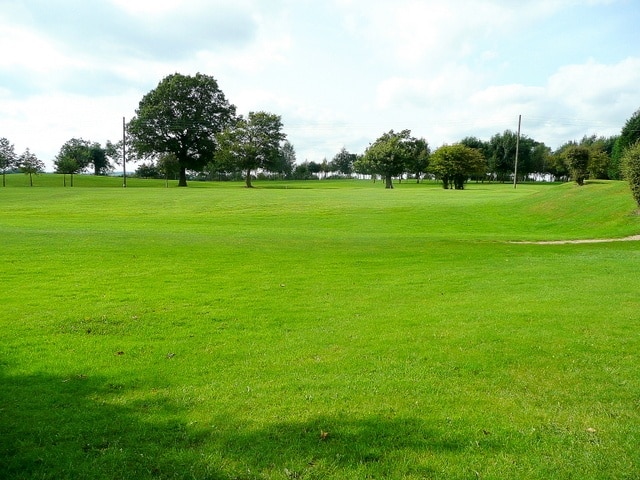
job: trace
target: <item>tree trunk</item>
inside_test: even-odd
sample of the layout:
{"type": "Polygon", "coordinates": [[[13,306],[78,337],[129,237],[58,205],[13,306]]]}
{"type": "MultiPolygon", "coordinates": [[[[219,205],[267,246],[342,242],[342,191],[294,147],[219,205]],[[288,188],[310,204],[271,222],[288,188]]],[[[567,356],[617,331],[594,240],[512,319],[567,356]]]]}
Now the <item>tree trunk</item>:
{"type": "Polygon", "coordinates": [[[180,165],[179,180],[178,186],[181,187],[187,187],[186,172],[186,168],[180,165]]]}
{"type": "Polygon", "coordinates": [[[70,175],[70,186],[73,187],[73,181],[74,175],[72,172],[70,175]]]}
{"type": "Polygon", "coordinates": [[[247,169],[245,179],[246,187],[249,188],[253,188],[251,181],[251,169],[247,169]]]}
{"type": "Polygon", "coordinates": [[[31,188],[33,185],[32,179],[32,175],[33,174],[29,173],[30,183],[31,188]]]}
{"type": "Polygon", "coordinates": [[[386,175],[385,180],[385,188],[388,189],[393,189],[392,176],[390,175],[386,175]]]}

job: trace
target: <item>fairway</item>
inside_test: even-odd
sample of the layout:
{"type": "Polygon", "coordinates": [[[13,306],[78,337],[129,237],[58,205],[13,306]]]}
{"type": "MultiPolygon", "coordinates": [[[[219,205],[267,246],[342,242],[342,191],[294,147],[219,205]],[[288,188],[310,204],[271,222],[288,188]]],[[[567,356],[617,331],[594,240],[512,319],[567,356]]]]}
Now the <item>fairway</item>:
{"type": "Polygon", "coordinates": [[[555,245],[516,242],[623,237],[640,233],[640,221],[627,185],[621,182],[551,185],[468,184],[465,191],[444,190],[435,184],[398,183],[392,191],[366,181],[258,182],[253,190],[236,183],[190,183],[189,188],[164,188],[164,182],[133,180],[127,190],[117,186],[121,180],[76,176],[74,188],[63,188],[59,176],[36,177],[34,188],[22,187],[24,176],[11,177],[0,191],[1,280],[0,407],[0,478],[25,479],[542,479],[632,479],[640,477],[640,377],[636,363],[640,344],[640,245],[637,241],[555,245]]]}

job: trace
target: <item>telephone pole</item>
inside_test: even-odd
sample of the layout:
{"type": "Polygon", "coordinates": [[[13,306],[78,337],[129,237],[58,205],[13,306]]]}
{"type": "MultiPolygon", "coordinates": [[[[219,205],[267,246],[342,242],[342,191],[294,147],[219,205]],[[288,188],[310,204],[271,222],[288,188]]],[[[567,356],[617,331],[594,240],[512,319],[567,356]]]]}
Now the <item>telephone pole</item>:
{"type": "Polygon", "coordinates": [[[514,178],[514,189],[517,188],[517,176],[518,166],[519,144],[520,139],[521,123],[521,115],[519,115],[518,126],[517,136],[516,147],[515,159],[514,178]]]}
{"type": "Polygon", "coordinates": [[[123,188],[126,188],[127,184],[126,179],[126,130],[125,117],[123,117],[123,135],[122,152],[123,164],[122,162],[123,168],[123,188]]]}

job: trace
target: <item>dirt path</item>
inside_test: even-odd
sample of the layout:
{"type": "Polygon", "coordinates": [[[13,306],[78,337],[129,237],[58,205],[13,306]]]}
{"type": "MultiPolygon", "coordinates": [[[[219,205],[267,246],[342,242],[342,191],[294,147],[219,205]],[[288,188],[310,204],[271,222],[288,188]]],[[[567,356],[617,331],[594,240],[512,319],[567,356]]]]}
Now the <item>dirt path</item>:
{"type": "Polygon", "coordinates": [[[629,237],[619,238],[591,239],[571,240],[545,241],[521,241],[511,242],[509,243],[522,244],[550,245],[573,244],[596,243],[618,242],[623,241],[640,241],[640,235],[634,235],[629,237]]]}

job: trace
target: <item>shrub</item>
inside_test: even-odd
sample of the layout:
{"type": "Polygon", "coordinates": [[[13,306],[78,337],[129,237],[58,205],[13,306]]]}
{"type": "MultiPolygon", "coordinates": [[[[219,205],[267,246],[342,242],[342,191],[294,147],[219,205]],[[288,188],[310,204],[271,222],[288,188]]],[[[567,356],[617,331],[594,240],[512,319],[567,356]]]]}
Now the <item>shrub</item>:
{"type": "Polygon", "coordinates": [[[622,169],[624,177],[629,183],[633,196],[639,206],[640,206],[640,141],[625,150],[622,159],[622,169]]]}
{"type": "Polygon", "coordinates": [[[590,157],[590,153],[589,149],[583,146],[571,146],[564,152],[566,165],[571,173],[572,179],[579,185],[583,185],[588,173],[588,168],[590,157]]]}

